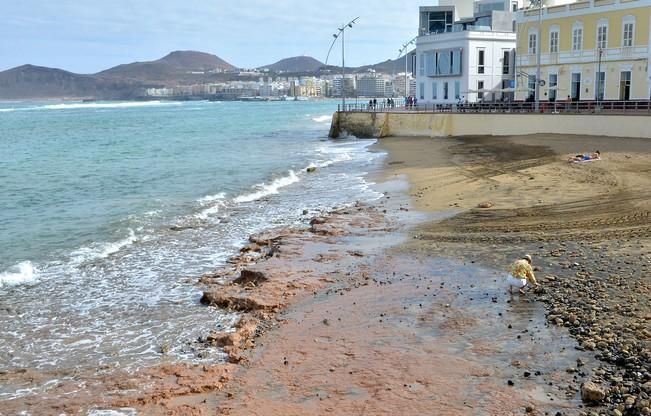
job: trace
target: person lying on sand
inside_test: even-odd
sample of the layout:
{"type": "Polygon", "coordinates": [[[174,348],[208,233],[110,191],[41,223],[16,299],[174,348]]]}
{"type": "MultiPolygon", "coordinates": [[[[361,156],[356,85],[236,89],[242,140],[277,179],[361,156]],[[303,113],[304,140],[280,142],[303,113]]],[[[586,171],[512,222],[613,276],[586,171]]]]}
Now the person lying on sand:
{"type": "Polygon", "coordinates": [[[507,277],[507,281],[509,293],[513,293],[513,287],[517,288],[521,294],[525,294],[524,289],[528,282],[537,287],[539,285],[536,280],[532,266],[532,260],[531,256],[527,254],[512,263],[509,269],[509,273],[507,277]]]}
{"type": "Polygon", "coordinates": [[[597,150],[595,152],[588,154],[589,153],[579,154],[568,158],[568,162],[581,162],[595,160],[599,160],[600,158],[600,152],[601,151],[597,150]]]}

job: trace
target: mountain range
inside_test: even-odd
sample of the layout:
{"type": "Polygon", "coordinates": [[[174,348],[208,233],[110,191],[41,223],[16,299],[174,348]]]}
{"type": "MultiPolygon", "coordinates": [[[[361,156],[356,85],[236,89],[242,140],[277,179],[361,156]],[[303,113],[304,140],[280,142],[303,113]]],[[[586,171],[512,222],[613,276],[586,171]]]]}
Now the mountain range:
{"type": "MultiPolygon", "coordinates": [[[[157,88],[234,80],[257,80],[256,74],[247,73],[241,74],[237,67],[212,54],[194,51],[175,51],[157,60],[119,65],[94,74],[77,74],[60,69],[29,65],[24,65],[0,72],[0,99],[71,98],[102,99],[133,99],[143,96],[146,88],[157,88]]],[[[317,75],[336,72],[340,69],[335,66],[327,66],[318,60],[308,56],[285,58],[275,63],[256,68],[273,74],[296,75],[317,75]]],[[[378,64],[355,68],[346,68],[347,72],[366,72],[370,70],[387,73],[400,72],[400,62],[390,60],[378,64]]]]}

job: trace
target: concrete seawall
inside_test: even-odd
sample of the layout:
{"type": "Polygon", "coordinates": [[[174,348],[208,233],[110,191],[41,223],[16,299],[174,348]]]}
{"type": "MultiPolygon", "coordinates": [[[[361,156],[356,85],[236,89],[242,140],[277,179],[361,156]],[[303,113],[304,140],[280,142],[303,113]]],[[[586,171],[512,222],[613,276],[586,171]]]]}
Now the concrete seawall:
{"type": "Polygon", "coordinates": [[[417,136],[436,137],[475,135],[487,135],[502,136],[535,134],[539,133],[556,134],[651,138],[651,116],[642,115],[546,114],[490,113],[436,113],[414,112],[338,112],[333,115],[330,137],[337,137],[341,134],[346,133],[359,137],[417,136]]]}

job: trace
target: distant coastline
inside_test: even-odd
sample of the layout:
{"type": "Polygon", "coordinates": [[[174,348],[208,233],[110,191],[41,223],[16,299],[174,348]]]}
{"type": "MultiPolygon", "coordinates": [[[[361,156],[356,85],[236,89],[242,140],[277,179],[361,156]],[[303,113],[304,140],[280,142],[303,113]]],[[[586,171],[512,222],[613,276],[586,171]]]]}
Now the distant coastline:
{"type": "MultiPolygon", "coordinates": [[[[93,74],[80,74],[60,69],[27,64],[0,72],[0,100],[43,100],[47,99],[112,100],[172,99],[182,101],[206,99],[216,99],[228,101],[251,97],[269,97],[270,100],[285,96],[314,97],[340,96],[341,83],[337,84],[333,79],[342,74],[339,67],[327,65],[312,57],[302,56],[283,59],[273,64],[251,69],[239,68],[212,54],[193,51],[175,51],[155,61],[122,64],[93,74]]],[[[377,64],[354,68],[346,68],[347,74],[357,74],[361,77],[392,74],[398,67],[395,61],[388,60],[377,64]]],[[[353,94],[352,86],[345,85],[346,94],[353,94]]]]}

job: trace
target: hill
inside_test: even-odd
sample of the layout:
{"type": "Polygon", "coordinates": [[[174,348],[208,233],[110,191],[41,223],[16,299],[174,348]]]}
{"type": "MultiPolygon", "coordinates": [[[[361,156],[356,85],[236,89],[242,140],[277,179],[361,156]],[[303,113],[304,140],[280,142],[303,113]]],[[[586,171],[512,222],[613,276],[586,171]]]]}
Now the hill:
{"type": "MultiPolygon", "coordinates": [[[[354,69],[355,72],[365,72],[370,69],[379,72],[387,74],[400,73],[405,71],[405,60],[404,56],[398,59],[390,60],[390,59],[377,64],[362,66],[354,69]]],[[[413,50],[408,53],[412,55],[416,52],[413,50]]],[[[407,65],[412,65],[409,61],[407,65]]]]}
{"type": "Polygon", "coordinates": [[[94,74],[78,74],[58,69],[29,65],[25,65],[0,72],[0,99],[19,99],[64,97],[69,98],[119,99],[128,99],[141,96],[146,87],[176,85],[180,83],[189,83],[211,81],[219,77],[219,72],[236,70],[236,67],[212,54],[192,51],[175,51],[158,60],[120,65],[94,74]]]}
{"type": "Polygon", "coordinates": [[[81,75],[59,69],[28,65],[24,65],[0,73],[0,98],[9,99],[43,98],[52,97],[76,97],[83,98],[100,96],[107,99],[124,99],[132,97],[138,85],[124,81],[99,78],[92,75],[81,75]]]}
{"type": "Polygon", "coordinates": [[[264,66],[257,68],[262,71],[266,69],[273,72],[285,72],[298,73],[315,72],[325,65],[313,57],[305,56],[299,56],[297,57],[292,57],[283,59],[273,64],[264,66]]]}
{"type": "Polygon", "coordinates": [[[95,74],[99,76],[128,79],[143,81],[157,81],[162,82],[182,78],[186,74],[194,72],[216,72],[236,70],[236,67],[214,55],[206,53],[193,51],[174,51],[162,58],[154,61],[138,62],[127,64],[122,64],[95,74]]]}

